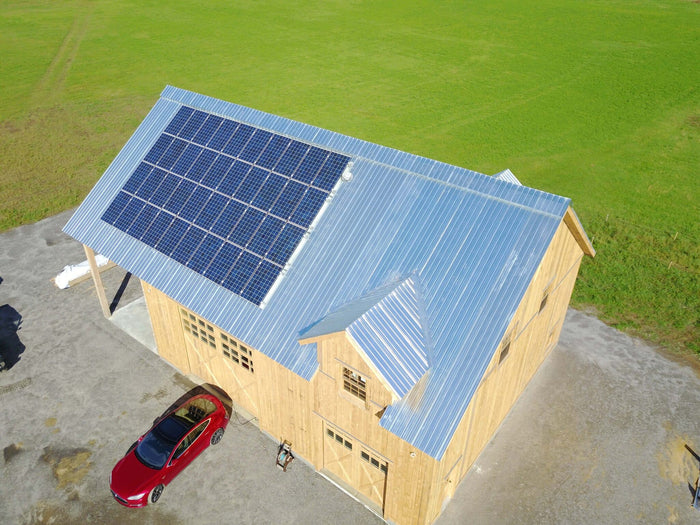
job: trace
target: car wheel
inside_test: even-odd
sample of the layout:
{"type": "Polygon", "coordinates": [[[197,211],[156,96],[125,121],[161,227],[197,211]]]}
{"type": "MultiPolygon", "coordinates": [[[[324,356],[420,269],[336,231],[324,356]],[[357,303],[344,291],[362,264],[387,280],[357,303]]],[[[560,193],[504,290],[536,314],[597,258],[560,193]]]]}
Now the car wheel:
{"type": "Polygon", "coordinates": [[[150,495],[150,499],[151,503],[156,503],[159,499],[164,489],[164,484],[160,484],[153,488],[150,495]]]}
{"type": "Polygon", "coordinates": [[[211,445],[215,445],[218,444],[223,436],[224,432],[224,428],[219,428],[212,434],[210,442],[211,445]]]}

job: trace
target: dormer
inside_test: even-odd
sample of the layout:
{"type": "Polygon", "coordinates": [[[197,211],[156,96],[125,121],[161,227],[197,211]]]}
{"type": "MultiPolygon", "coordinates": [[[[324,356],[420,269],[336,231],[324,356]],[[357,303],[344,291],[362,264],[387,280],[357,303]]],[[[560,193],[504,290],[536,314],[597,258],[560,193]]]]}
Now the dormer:
{"type": "Polygon", "coordinates": [[[348,303],[325,316],[302,334],[300,344],[317,343],[318,355],[319,371],[336,379],[341,394],[365,403],[382,398],[392,403],[404,397],[426,373],[430,366],[430,345],[417,277],[411,276],[405,279],[384,285],[348,303]],[[326,345],[318,343],[331,339],[341,344],[326,345]],[[377,388],[384,390],[389,395],[378,395],[377,388]]]}

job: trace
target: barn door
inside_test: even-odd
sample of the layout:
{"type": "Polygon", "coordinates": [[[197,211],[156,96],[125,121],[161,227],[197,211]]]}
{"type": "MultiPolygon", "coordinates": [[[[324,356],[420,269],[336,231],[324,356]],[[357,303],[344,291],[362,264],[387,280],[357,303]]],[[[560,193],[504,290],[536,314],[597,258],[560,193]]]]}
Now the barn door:
{"type": "Polygon", "coordinates": [[[342,481],[351,486],[355,486],[355,481],[353,473],[353,443],[347,436],[330,427],[326,427],[325,431],[324,448],[324,468],[336,476],[342,481]]]}
{"type": "Polygon", "coordinates": [[[215,332],[213,326],[183,309],[181,313],[185,336],[186,350],[191,372],[206,381],[216,383],[216,379],[214,377],[210,367],[210,363],[217,353],[217,348],[215,332]]]}
{"type": "Polygon", "coordinates": [[[388,468],[388,463],[376,455],[362,448],[360,454],[359,489],[361,493],[369,498],[383,510],[384,496],[385,498],[386,479],[388,468]]]}

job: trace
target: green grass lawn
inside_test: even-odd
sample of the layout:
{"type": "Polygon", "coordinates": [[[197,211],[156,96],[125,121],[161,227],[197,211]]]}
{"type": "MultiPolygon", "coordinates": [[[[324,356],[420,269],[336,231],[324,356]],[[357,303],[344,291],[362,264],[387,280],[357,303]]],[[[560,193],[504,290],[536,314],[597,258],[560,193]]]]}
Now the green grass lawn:
{"type": "Polygon", "coordinates": [[[573,298],[574,307],[594,309],[604,321],[673,349],[700,354],[698,322],[700,307],[700,179],[700,3],[690,0],[498,0],[479,2],[288,2],[80,1],[48,2],[27,0],[0,4],[0,231],[74,207],[82,200],[168,84],[263,110],[371,141],[490,174],[509,168],[527,185],[570,197],[599,255],[585,262],[573,298]]]}

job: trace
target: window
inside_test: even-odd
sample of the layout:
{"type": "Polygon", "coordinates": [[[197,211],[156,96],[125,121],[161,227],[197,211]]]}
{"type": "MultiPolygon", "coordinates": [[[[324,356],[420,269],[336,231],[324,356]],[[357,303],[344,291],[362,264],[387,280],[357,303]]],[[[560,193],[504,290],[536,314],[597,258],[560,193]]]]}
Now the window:
{"type": "Polygon", "coordinates": [[[198,438],[208,425],[210,420],[207,420],[202,423],[185,437],[180,443],[174,453],[173,460],[179,458],[194,442],[198,438]]]}
{"type": "Polygon", "coordinates": [[[552,289],[554,278],[552,278],[552,280],[548,283],[543,292],[543,294],[539,308],[539,312],[542,312],[546,306],[547,305],[549,296],[552,290],[552,289]]]}
{"type": "Polygon", "coordinates": [[[503,361],[507,356],[509,352],[511,343],[510,339],[506,339],[501,346],[501,349],[499,359],[499,364],[503,362],[503,361]]]}
{"type": "Polygon", "coordinates": [[[388,468],[388,464],[384,461],[378,457],[372,454],[365,450],[361,450],[361,459],[371,465],[375,468],[381,471],[386,475],[388,468]]]}
{"type": "Polygon", "coordinates": [[[184,309],[181,309],[180,312],[183,329],[188,333],[199,339],[213,348],[216,348],[216,340],[213,326],[184,309]]]}
{"type": "Polygon", "coordinates": [[[334,441],[343,446],[349,450],[353,450],[353,445],[351,441],[345,436],[329,428],[327,428],[326,432],[329,439],[334,441]]]}
{"type": "Polygon", "coordinates": [[[343,386],[345,390],[363,401],[366,401],[367,394],[366,393],[366,384],[367,380],[363,376],[356,372],[351,370],[347,367],[343,367],[343,386]]]}
{"type": "Polygon", "coordinates": [[[254,374],[254,369],[252,357],[252,351],[244,345],[223,333],[220,333],[221,346],[223,355],[241,367],[254,374]]]}
{"type": "Polygon", "coordinates": [[[511,346],[511,344],[517,334],[518,326],[518,321],[514,321],[516,322],[509,332],[507,332],[503,339],[501,343],[499,358],[499,365],[503,362],[509,353],[511,346]]]}
{"type": "Polygon", "coordinates": [[[233,338],[222,332],[218,332],[218,336],[213,326],[202,319],[194,315],[184,308],[180,308],[180,312],[182,324],[184,331],[207,344],[211,347],[215,349],[220,345],[224,357],[232,361],[240,367],[254,374],[253,357],[252,350],[233,338]]]}

